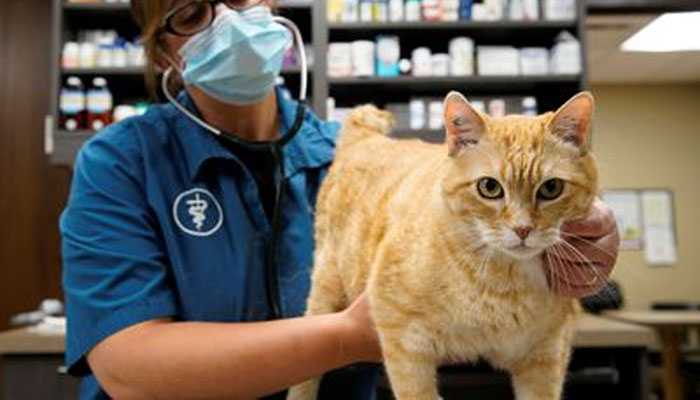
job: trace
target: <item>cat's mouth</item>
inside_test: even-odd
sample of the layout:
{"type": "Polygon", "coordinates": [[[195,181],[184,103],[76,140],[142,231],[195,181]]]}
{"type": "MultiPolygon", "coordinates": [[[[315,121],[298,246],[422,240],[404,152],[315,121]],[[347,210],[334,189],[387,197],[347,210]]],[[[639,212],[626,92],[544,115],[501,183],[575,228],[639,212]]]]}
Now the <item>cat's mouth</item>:
{"type": "Polygon", "coordinates": [[[516,259],[524,260],[533,258],[540,255],[543,249],[529,246],[523,242],[514,246],[503,248],[503,251],[508,255],[516,259]]]}

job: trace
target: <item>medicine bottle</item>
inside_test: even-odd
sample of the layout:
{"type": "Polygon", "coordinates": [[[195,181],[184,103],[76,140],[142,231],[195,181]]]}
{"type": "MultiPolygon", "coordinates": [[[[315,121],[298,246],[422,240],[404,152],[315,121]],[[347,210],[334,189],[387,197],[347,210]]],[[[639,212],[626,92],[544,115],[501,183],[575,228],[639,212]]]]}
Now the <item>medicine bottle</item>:
{"type": "Polygon", "coordinates": [[[92,86],[88,92],[87,97],[87,129],[100,130],[111,123],[113,103],[113,97],[107,86],[107,82],[105,78],[99,77],[93,78],[92,86]]]}
{"type": "Polygon", "coordinates": [[[77,77],[69,77],[65,86],[61,89],[59,103],[60,122],[59,124],[61,128],[70,131],[85,129],[85,95],[83,85],[81,79],[77,77]]]}

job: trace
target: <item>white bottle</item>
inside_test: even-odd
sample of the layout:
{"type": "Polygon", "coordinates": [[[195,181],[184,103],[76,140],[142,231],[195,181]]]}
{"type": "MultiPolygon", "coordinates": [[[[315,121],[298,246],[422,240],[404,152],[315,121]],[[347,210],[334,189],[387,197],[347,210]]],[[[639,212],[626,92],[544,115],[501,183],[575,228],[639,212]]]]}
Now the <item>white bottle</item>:
{"type": "Polygon", "coordinates": [[[348,23],[358,22],[359,16],[359,7],[358,0],[344,0],[343,4],[343,8],[342,21],[348,23]]]}
{"type": "Polygon", "coordinates": [[[76,68],[80,65],[79,60],[80,47],[78,43],[72,42],[68,42],[64,44],[62,52],[62,68],[76,68]]]}
{"type": "Polygon", "coordinates": [[[522,0],[523,4],[523,14],[524,20],[529,21],[535,21],[540,19],[540,5],[539,0],[522,0]]]}
{"type": "Polygon", "coordinates": [[[389,5],[389,16],[391,22],[399,22],[404,20],[404,0],[390,0],[389,5]]]}
{"type": "Polygon", "coordinates": [[[405,4],[405,20],[410,22],[414,22],[421,21],[421,4],[420,0],[407,0],[405,4]]]}
{"type": "Polygon", "coordinates": [[[409,105],[410,119],[410,129],[415,130],[419,130],[424,128],[426,124],[426,106],[424,101],[418,100],[412,100],[409,105]]]}
{"type": "Polygon", "coordinates": [[[432,65],[432,53],[430,49],[426,47],[419,47],[412,52],[413,76],[420,77],[433,76],[432,65]]]}
{"type": "Polygon", "coordinates": [[[508,9],[508,16],[510,20],[516,21],[520,21],[525,19],[524,11],[524,7],[523,0],[511,0],[508,9]]]}
{"type": "Polygon", "coordinates": [[[522,114],[525,116],[533,116],[533,117],[538,115],[538,105],[536,97],[525,97],[522,101],[522,114]]]}
{"type": "Polygon", "coordinates": [[[474,75],[474,42],[472,39],[465,37],[457,37],[450,42],[449,46],[449,50],[451,61],[451,74],[455,76],[470,76],[474,75]]]}
{"type": "Polygon", "coordinates": [[[444,127],[444,105],[442,101],[432,101],[429,105],[429,111],[428,126],[430,130],[438,130],[444,127]]]}

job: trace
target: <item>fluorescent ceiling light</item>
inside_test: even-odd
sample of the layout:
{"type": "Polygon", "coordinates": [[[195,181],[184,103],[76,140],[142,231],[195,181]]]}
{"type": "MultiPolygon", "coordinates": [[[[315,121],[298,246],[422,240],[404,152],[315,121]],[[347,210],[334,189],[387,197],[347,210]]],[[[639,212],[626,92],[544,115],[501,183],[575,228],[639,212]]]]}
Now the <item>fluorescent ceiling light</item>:
{"type": "Polygon", "coordinates": [[[657,18],[643,28],[627,40],[621,46],[621,50],[627,52],[669,52],[692,51],[700,51],[700,12],[679,12],[675,13],[666,13],[657,18]]]}

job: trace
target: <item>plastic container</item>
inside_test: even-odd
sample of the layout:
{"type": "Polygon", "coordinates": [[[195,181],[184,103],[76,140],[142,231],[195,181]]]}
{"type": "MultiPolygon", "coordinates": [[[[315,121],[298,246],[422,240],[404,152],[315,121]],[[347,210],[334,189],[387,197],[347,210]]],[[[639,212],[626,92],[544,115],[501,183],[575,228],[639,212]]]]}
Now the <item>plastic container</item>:
{"type": "Polygon", "coordinates": [[[358,0],[343,0],[343,9],[341,18],[342,22],[352,23],[353,22],[358,22],[359,16],[359,5],[358,0]]]}
{"type": "Polygon", "coordinates": [[[445,77],[450,75],[451,59],[448,54],[434,54],[431,58],[432,75],[435,76],[445,77]]]}
{"type": "Polygon", "coordinates": [[[472,39],[465,37],[459,37],[452,40],[449,45],[449,50],[451,66],[450,67],[452,76],[470,76],[474,75],[474,42],[472,39]]]}
{"type": "Polygon", "coordinates": [[[389,20],[392,22],[399,22],[404,20],[404,0],[389,0],[389,20]]]}
{"type": "Polygon", "coordinates": [[[373,7],[373,20],[376,22],[389,22],[389,7],[388,0],[374,0],[373,7]]]}
{"type": "Polygon", "coordinates": [[[77,68],[81,62],[79,62],[80,56],[80,44],[73,42],[68,42],[64,44],[62,52],[62,68],[77,68]]]}
{"type": "Polygon", "coordinates": [[[353,76],[360,77],[375,76],[375,42],[362,40],[352,42],[351,46],[352,50],[353,76]]]}
{"type": "Polygon", "coordinates": [[[415,49],[412,53],[412,63],[413,67],[412,71],[413,75],[419,77],[432,76],[432,54],[430,49],[426,47],[420,47],[415,49]]]}
{"type": "Polygon", "coordinates": [[[412,100],[409,105],[410,120],[409,124],[411,130],[419,130],[425,128],[426,122],[426,106],[424,101],[420,100],[412,100]]]}
{"type": "Polygon", "coordinates": [[[411,22],[421,21],[421,4],[420,0],[406,0],[405,7],[405,20],[411,22]]]}
{"type": "Polygon", "coordinates": [[[538,105],[536,97],[525,97],[522,101],[522,114],[526,116],[531,116],[533,117],[538,115],[538,105]]]}
{"type": "Polygon", "coordinates": [[[377,75],[383,77],[394,77],[400,75],[399,63],[400,59],[400,41],[398,36],[381,35],[377,37],[377,55],[376,59],[377,65],[376,67],[377,75]]]}
{"type": "Polygon", "coordinates": [[[362,22],[373,22],[373,0],[359,0],[359,20],[362,22]]]}
{"type": "Polygon", "coordinates": [[[429,118],[428,125],[429,129],[434,130],[438,130],[444,127],[444,105],[442,101],[431,101],[429,105],[429,118]]]}
{"type": "Polygon", "coordinates": [[[97,131],[109,125],[112,121],[113,98],[111,93],[108,88],[106,79],[101,77],[97,77],[93,79],[92,86],[87,94],[87,128],[97,131]]]}
{"type": "Polygon", "coordinates": [[[59,124],[61,128],[70,131],[85,129],[85,94],[83,84],[80,78],[76,77],[68,77],[66,86],[61,89],[60,95],[59,106],[60,120],[59,124]]]}

